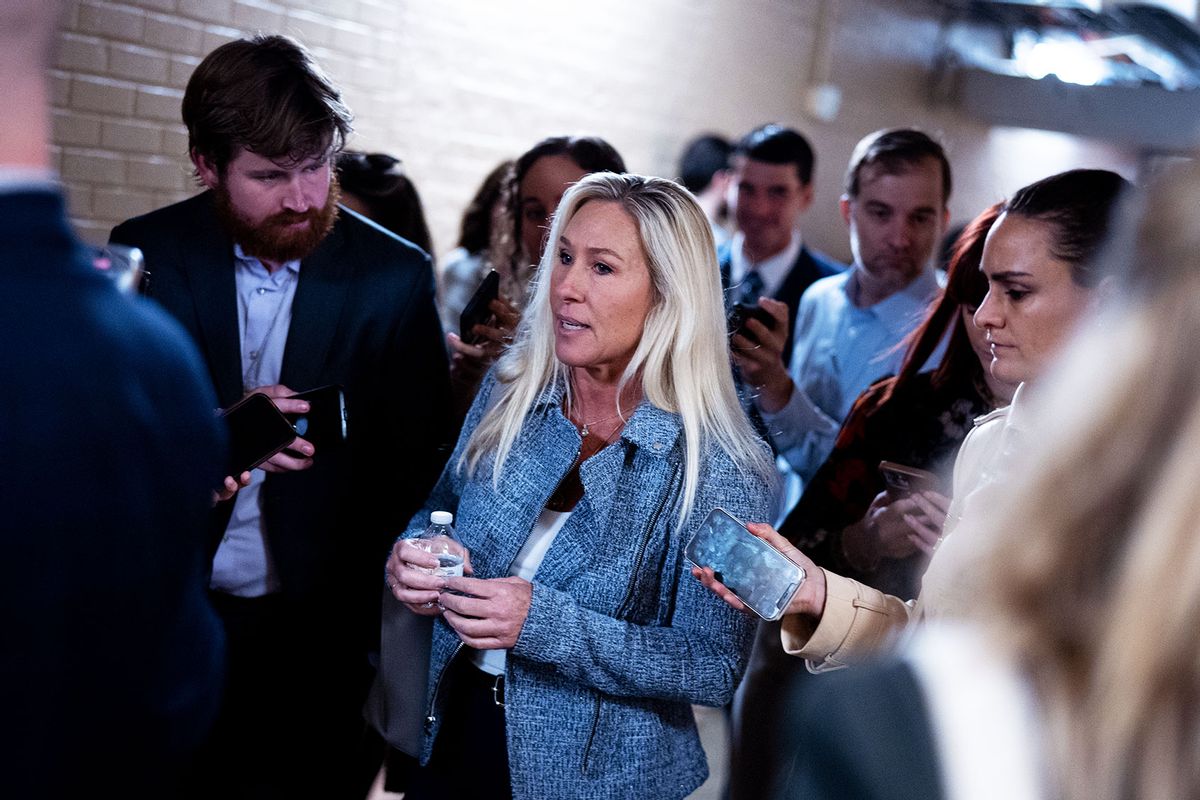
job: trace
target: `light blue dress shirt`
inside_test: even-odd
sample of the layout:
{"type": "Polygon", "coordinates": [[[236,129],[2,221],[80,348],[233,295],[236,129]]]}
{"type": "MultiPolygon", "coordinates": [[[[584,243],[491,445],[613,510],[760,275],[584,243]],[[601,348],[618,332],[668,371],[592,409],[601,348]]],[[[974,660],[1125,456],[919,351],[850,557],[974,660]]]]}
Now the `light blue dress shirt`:
{"type": "MultiPolygon", "coordinates": [[[[244,391],[279,383],[300,264],[299,260],[286,262],[282,268],[271,274],[257,258],[246,255],[239,245],[235,245],[235,276],[244,391]]],[[[278,591],[279,583],[266,543],[267,532],[261,509],[261,490],[265,475],[263,470],[251,470],[251,483],[237,493],[231,518],[213,561],[211,588],[241,597],[255,597],[278,591]]]]}
{"type": "MultiPolygon", "coordinates": [[[[851,298],[858,267],[814,282],[801,298],[794,333],[794,348],[789,372],[796,387],[788,403],[775,414],[761,414],[780,457],[777,462],[784,482],[776,521],[781,521],[831,451],[841,425],[857,397],[876,380],[896,373],[903,358],[902,340],[917,326],[940,289],[933,269],[926,269],[905,288],[869,307],[857,307],[851,298]]],[[[941,356],[941,348],[929,359],[934,364],[941,356]]]]}

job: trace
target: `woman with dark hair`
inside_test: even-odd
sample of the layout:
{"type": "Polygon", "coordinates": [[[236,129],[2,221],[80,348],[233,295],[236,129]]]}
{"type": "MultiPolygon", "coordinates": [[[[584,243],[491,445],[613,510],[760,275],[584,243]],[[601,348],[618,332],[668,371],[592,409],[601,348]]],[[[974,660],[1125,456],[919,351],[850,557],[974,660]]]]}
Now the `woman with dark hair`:
{"type": "MultiPolygon", "coordinates": [[[[934,550],[915,605],[819,566],[768,525],[751,525],[751,531],[772,543],[808,570],[808,578],[792,600],[782,622],[782,643],[786,652],[809,660],[816,671],[857,663],[869,657],[908,625],[910,618],[959,616],[974,606],[980,565],[971,559],[972,543],[954,534],[962,517],[984,516],[1013,453],[1022,449],[1027,423],[1022,394],[1026,383],[1038,381],[1062,348],[1073,328],[1095,308],[1101,297],[1102,277],[1091,261],[1108,234],[1110,214],[1128,184],[1120,175],[1104,170],[1074,170],[1049,177],[1019,190],[1004,206],[984,241],[982,268],[988,282],[988,292],[974,317],[975,325],[985,331],[992,358],[989,371],[998,381],[1019,385],[1011,404],[982,418],[964,441],[954,467],[953,498],[943,526],[931,525],[916,514],[905,515],[916,535],[934,550]]],[[[707,570],[692,570],[703,583],[736,608],[744,605],[707,570]]],[[[941,511],[921,492],[911,496],[924,515],[935,519],[941,511]]]]}
{"type": "Polygon", "coordinates": [[[432,242],[419,195],[413,183],[404,172],[399,159],[383,153],[367,153],[355,151],[343,151],[337,157],[337,173],[342,205],[364,216],[419,247],[432,257],[432,242]]]}
{"type": "Polygon", "coordinates": [[[474,332],[483,338],[478,344],[466,344],[455,331],[457,326],[451,327],[447,337],[451,353],[451,370],[459,400],[468,405],[483,374],[509,342],[525,304],[531,278],[541,257],[549,224],[563,195],[569,187],[588,174],[599,172],[624,173],[625,165],[619,153],[600,137],[555,136],[544,139],[517,159],[503,180],[485,262],[500,275],[500,298],[491,303],[496,322],[493,326],[477,325],[474,332]]]}
{"type": "Polygon", "coordinates": [[[458,330],[462,311],[490,268],[484,259],[499,207],[498,203],[504,181],[515,162],[507,159],[491,170],[478,188],[461,219],[459,239],[455,249],[446,255],[439,276],[439,297],[443,327],[447,331],[458,330]]]}
{"type": "Polygon", "coordinates": [[[923,515],[908,495],[888,490],[878,466],[885,460],[931,472],[947,480],[956,454],[976,418],[1010,402],[1016,387],[992,376],[988,368],[992,358],[983,332],[971,320],[987,292],[987,280],[979,269],[986,235],[1000,214],[1000,204],[993,205],[965,227],[952,250],[945,291],[932,305],[924,322],[908,337],[909,349],[897,375],[875,383],[858,398],[843,425],[834,448],[780,531],[819,564],[900,597],[915,597],[926,560],[918,538],[903,517],[907,514],[923,515]],[[933,371],[920,371],[944,340],[947,344],[942,359],[933,371]]]}

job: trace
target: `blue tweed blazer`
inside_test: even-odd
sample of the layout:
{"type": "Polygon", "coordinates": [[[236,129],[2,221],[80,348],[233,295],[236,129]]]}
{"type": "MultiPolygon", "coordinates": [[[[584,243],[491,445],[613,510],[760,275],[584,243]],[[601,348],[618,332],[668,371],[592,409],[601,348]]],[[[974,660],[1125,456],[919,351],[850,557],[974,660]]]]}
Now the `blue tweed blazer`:
{"type": "MultiPolygon", "coordinates": [[[[554,541],[533,580],[532,606],[506,667],[506,726],[513,794],[518,798],[683,798],[703,782],[708,773],[690,704],[719,706],[729,702],[745,668],[755,623],[708,592],[690,574],[682,551],[691,534],[712,508],[719,506],[745,520],[767,519],[769,489],[761,478],[745,475],[716,447],[702,458],[699,492],[687,524],[678,526],[676,504],[682,481],[682,429],[678,417],[644,402],[632,415],[619,440],[585,462],[580,471],[586,493],[554,541]]],[[[473,477],[454,465],[487,407],[495,381],[490,375],[481,387],[455,451],[422,512],[412,519],[406,537],[422,530],[432,509],[454,511],[457,530],[470,551],[476,577],[503,577],[526,540],[542,508],[576,458],[582,442],[573,424],[562,415],[562,387],[548,388],[527,417],[496,488],[492,487],[492,460],[486,457],[473,477]]],[[[429,760],[449,685],[441,679],[462,642],[440,617],[434,625],[422,761],[429,760]]]]}

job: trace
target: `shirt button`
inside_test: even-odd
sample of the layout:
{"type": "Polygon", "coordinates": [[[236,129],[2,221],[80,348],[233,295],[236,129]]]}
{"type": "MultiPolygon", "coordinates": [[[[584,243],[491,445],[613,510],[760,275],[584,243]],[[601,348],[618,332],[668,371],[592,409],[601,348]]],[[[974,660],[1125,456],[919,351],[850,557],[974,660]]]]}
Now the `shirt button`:
{"type": "Polygon", "coordinates": [[[260,287],[256,290],[259,295],[264,295],[267,291],[267,289],[263,287],[260,287]]]}
{"type": "Polygon", "coordinates": [[[250,356],[252,359],[256,359],[260,353],[256,350],[252,350],[251,352],[250,350],[250,356]]]}

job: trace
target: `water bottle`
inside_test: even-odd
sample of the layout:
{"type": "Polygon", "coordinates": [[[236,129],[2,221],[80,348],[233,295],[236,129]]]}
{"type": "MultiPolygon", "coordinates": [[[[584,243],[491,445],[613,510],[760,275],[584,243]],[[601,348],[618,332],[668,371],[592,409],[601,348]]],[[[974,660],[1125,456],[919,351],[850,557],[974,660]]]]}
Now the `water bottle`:
{"type": "Polygon", "coordinates": [[[442,577],[462,577],[464,561],[463,555],[465,548],[452,527],[453,514],[445,511],[433,511],[430,516],[430,524],[421,534],[410,540],[412,544],[436,556],[439,562],[438,567],[429,570],[432,574],[442,577]]]}

